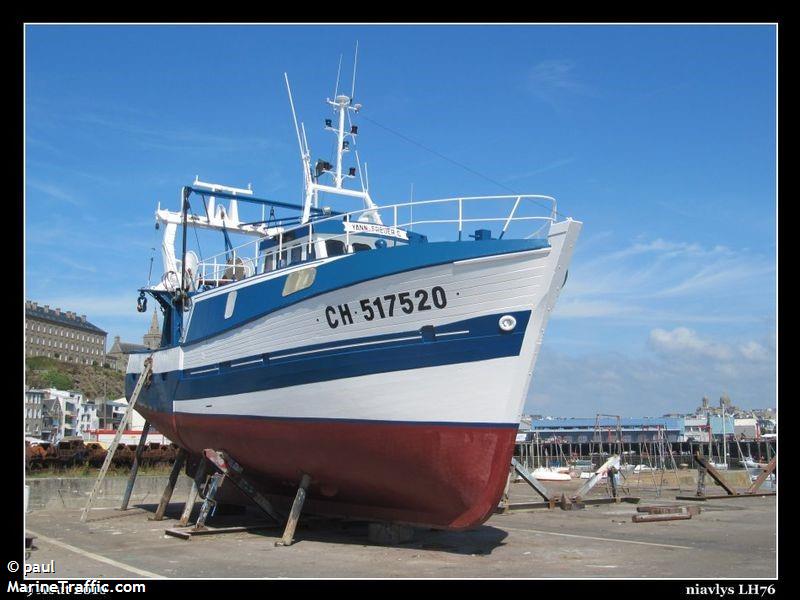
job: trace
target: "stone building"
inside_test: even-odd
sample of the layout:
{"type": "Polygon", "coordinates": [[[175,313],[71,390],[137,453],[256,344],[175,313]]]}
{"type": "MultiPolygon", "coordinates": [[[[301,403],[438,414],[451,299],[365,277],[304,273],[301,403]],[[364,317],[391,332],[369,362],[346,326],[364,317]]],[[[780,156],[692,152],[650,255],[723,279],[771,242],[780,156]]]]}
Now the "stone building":
{"type": "Polygon", "coordinates": [[[144,351],[148,350],[147,346],[121,341],[120,336],[114,336],[114,342],[108,352],[107,357],[107,361],[111,367],[124,373],[127,369],[128,357],[131,353],[144,351]]]}
{"type": "Polygon", "coordinates": [[[150,328],[147,334],[144,335],[143,340],[144,345],[150,350],[154,350],[160,347],[161,343],[161,328],[160,330],[156,309],[153,312],[150,328]]]}
{"type": "Polygon", "coordinates": [[[25,349],[26,357],[43,356],[81,364],[102,364],[104,358],[107,333],[87,320],[85,315],[79,315],[70,311],[63,311],[59,308],[50,309],[49,305],[39,306],[36,302],[26,301],[26,320],[25,349]]]}
{"type": "Polygon", "coordinates": [[[121,341],[119,336],[114,336],[114,341],[107,355],[107,361],[111,367],[123,372],[127,370],[128,356],[132,353],[158,349],[161,344],[161,332],[156,311],[154,309],[149,330],[143,337],[143,344],[138,344],[121,341]]]}

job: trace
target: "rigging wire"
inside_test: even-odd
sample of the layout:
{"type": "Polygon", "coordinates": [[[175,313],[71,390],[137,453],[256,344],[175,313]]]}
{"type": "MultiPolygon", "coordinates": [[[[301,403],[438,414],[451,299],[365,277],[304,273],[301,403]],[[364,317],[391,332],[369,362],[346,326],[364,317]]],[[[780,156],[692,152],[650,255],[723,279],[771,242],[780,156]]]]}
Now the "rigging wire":
{"type": "MultiPolygon", "coordinates": [[[[365,115],[361,115],[362,118],[409,143],[418,147],[444,160],[469,172],[514,194],[519,194],[519,192],[496,180],[479,172],[472,168],[416,141],[397,131],[372,119],[365,115]]],[[[536,199],[531,199],[537,204],[545,208],[551,208],[542,202],[536,199]]],[[[562,218],[567,216],[555,210],[554,213],[562,218]]]]}

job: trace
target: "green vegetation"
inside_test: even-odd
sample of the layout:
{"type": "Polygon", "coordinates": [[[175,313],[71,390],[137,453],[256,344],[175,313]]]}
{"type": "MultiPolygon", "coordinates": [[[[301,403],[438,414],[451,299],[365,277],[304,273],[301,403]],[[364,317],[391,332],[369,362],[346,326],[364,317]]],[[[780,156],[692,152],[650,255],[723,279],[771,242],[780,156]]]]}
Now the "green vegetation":
{"type": "Polygon", "coordinates": [[[88,399],[105,398],[117,398],[124,395],[124,374],[108,367],[69,363],[46,357],[34,357],[26,359],[26,385],[31,388],[46,388],[53,387],[64,390],[76,390],[82,392],[88,399]]]}

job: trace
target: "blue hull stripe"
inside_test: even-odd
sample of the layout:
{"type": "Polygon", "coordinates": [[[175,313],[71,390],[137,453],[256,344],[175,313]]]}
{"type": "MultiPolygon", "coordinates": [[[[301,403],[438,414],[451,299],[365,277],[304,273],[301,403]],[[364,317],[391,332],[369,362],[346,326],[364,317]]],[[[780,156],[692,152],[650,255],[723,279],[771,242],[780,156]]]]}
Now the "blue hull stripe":
{"type": "MultiPolygon", "coordinates": [[[[500,314],[473,318],[438,327],[424,327],[420,330],[388,335],[342,340],[332,343],[311,345],[278,352],[273,355],[255,355],[221,363],[207,365],[183,371],[174,371],[154,374],[150,385],[142,394],[140,401],[150,409],[171,413],[172,401],[190,400],[285,388],[300,385],[374,374],[486,360],[519,355],[531,311],[510,312],[518,321],[513,332],[503,333],[498,326],[500,314]],[[379,342],[371,345],[341,347],[366,342],[379,342]]],[[[126,374],[126,395],[131,396],[138,374],[126,374]]]]}
{"type": "Polygon", "coordinates": [[[228,294],[222,293],[205,300],[198,296],[183,346],[192,345],[230,330],[296,303],[322,294],[370,280],[413,270],[474,258],[522,252],[548,247],[547,240],[531,239],[527,240],[492,240],[453,242],[430,242],[359,252],[341,259],[317,266],[315,281],[310,287],[287,296],[281,296],[287,276],[281,276],[244,287],[237,288],[237,296],[233,313],[227,320],[224,316],[228,294]]]}
{"type": "Polygon", "coordinates": [[[191,412],[191,417],[198,417],[206,419],[241,419],[290,423],[325,424],[366,425],[391,425],[417,427],[423,427],[427,426],[440,427],[497,428],[519,430],[519,423],[469,422],[410,421],[378,420],[343,418],[286,417],[281,417],[250,415],[240,415],[205,413],[199,414],[191,412]]]}

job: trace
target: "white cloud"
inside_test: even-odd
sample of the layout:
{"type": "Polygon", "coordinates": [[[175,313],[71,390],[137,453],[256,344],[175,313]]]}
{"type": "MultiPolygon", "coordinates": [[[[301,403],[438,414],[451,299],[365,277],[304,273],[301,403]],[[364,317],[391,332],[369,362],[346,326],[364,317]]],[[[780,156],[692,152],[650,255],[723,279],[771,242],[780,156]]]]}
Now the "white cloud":
{"type": "Polygon", "coordinates": [[[769,342],[750,340],[738,343],[729,343],[700,335],[684,326],[669,330],[652,330],[650,338],[650,350],[633,356],[607,349],[572,356],[556,351],[545,343],[534,374],[532,387],[524,410],[529,413],[589,417],[599,412],[638,416],[656,416],[671,412],[688,412],[698,406],[703,395],[715,397],[727,391],[736,405],[746,408],[776,406],[776,360],[769,342]]]}
{"type": "Polygon", "coordinates": [[[678,327],[670,331],[658,328],[650,332],[649,342],[656,351],[666,355],[674,354],[687,356],[698,355],[723,360],[730,359],[733,354],[731,348],[724,344],[715,343],[701,338],[692,330],[685,327],[678,327]]]}
{"type": "Polygon", "coordinates": [[[36,190],[54,199],[63,201],[78,207],[83,206],[82,202],[75,198],[73,194],[61,187],[50,183],[44,182],[31,178],[26,178],[26,187],[36,190]]]}
{"type": "Polygon", "coordinates": [[[592,249],[586,250],[579,239],[568,282],[553,315],[558,319],[586,318],[590,317],[637,324],[649,320],[651,325],[681,322],[753,322],[774,315],[775,264],[774,257],[747,251],[737,251],[721,245],[707,247],[695,242],[638,239],[622,247],[614,245],[611,238],[604,236],[603,241],[606,251],[595,241],[589,240],[592,249]]]}
{"type": "Polygon", "coordinates": [[[592,90],[588,85],[580,81],[576,76],[576,64],[573,60],[565,59],[547,59],[539,62],[531,68],[529,72],[528,81],[531,91],[537,94],[543,94],[548,91],[561,90],[581,94],[590,94],[592,90]]]}
{"type": "Polygon", "coordinates": [[[755,341],[750,341],[739,346],[739,350],[743,356],[754,361],[761,361],[768,360],[770,356],[770,352],[761,344],[755,341]]]}

